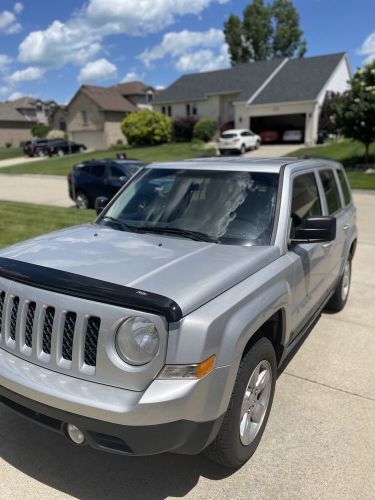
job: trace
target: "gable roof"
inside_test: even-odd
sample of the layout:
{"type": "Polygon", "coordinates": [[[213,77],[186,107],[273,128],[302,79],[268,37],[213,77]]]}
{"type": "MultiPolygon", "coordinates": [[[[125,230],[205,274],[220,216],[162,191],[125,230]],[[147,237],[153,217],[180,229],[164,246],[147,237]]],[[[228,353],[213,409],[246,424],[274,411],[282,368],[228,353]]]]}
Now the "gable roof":
{"type": "Polygon", "coordinates": [[[260,104],[284,102],[315,100],[324,86],[331,76],[338,64],[345,55],[345,53],[338,53],[329,55],[312,57],[299,59],[292,59],[287,62],[277,74],[255,99],[251,104],[260,104]]]}
{"type": "Polygon", "coordinates": [[[122,96],[133,95],[145,95],[150,88],[152,91],[152,87],[151,87],[147,85],[142,82],[136,81],[134,81],[132,82],[121,83],[113,86],[112,88],[116,89],[122,96]]]}
{"type": "Polygon", "coordinates": [[[29,119],[17,110],[13,103],[14,102],[4,102],[0,104],[0,121],[14,122],[35,123],[36,120],[29,119]]]}
{"type": "Polygon", "coordinates": [[[277,68],[283,60],[279,58],[271,60],[240,64],[228,69],[185,75],[181,77],[165,90],[161,91],[155,102],[184,101],[188,100],[205,99],[209,94],[232,93],[239,93],[237,101],[247,100],[277,68]]]}
{"type": "Polygon", "coordinates": [[[100,107],[104,111],[111,111],[128,112],[137,111],[137,107],[127,99],[119,94],[114,88],[107,88],[95,86],[87,85],[82,85],[78,92],[80,91],[88,97],[100,107]]]}
{"type": "Polygon", "coordinates": [[[238,93],[234,101],[241,102],[247,101],[259,91],[251,104],[260,104],[280,102],[314,100],[332,74],[338,63],[344,57],[345,53],[335,54],[299,59],[278,58],[266,61],[262,61],[240,64],[228,69],[182,76],[166,89],[154,100],[157,103],[206,99],[210,94],[231,93],[238,93]]]}

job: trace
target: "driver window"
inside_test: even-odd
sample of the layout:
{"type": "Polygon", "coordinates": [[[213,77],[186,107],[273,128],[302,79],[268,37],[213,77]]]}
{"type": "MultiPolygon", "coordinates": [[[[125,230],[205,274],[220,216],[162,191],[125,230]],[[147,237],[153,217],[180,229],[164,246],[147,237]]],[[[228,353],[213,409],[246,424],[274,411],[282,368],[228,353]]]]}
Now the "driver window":
{"type": "Polygon", "coordinates": [[[311,173],[300,175],[293,180],[291,213],[292,223],[292,229],[298,227],[303,223],[304,219],[310,216],[317,216],[322,215],[321,205],[317,186],[314,173],[311,173]]]}
{"type": "Polygon", "coordinates": [[[115,166],[111,165],[109,169],[109,179],[114,180],[118,180],[123,177],[126,177],[126,175],[122,170],[115,166]]]}

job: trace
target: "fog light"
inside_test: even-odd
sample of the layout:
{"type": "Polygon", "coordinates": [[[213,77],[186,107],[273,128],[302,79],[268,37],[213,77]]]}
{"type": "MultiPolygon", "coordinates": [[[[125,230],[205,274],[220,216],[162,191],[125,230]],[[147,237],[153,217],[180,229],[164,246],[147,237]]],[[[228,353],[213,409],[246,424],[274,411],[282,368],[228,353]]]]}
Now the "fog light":
{"type": "Polygon", "coordinates": [[[85,437],[82,431],[74,425],[72,424],[67,424],[67,432],[69,437],[74,443],[79,445],[84,443],[85,439],[85,437]]]}

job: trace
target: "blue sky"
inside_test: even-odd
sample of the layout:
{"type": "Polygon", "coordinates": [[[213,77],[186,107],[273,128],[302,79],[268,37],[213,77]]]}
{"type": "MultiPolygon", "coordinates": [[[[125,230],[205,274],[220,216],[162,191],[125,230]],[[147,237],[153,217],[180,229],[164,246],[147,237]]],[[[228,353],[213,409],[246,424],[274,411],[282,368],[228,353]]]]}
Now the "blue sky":
{"type": "MultiPolygon", "coordinates": [[[[0,0],[0,101],[23,95],[31,95],[64,103],[74,94],[81,83],[89,83],[106,86],[123,81],[140,79],[154,86],[169,86],[180,74],[222,68],[229,64],[222,32],[223,23],[230,12],[241,13],[248,0],[67,0],[60,1],[28,0],[20,2],[0,0]]],[[[348,52],[353,70],[375,56],[375,0],[294,0],[299,11],[308,46],[307,56],[344,51],[348,52]]]]}

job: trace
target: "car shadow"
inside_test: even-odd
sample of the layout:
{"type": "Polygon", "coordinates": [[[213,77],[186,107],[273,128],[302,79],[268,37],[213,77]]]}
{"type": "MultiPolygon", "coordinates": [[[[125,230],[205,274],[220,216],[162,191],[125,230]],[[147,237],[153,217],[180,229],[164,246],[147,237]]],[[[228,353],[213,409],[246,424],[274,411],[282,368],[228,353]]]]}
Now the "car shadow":
{"type": "Polygon", "coordinates": [[[86,446],[77,446],[70,443],[65,437],[38,426],[19,416],[1,404],[0,409],[0,458],[24,474],[63,493],[82,499],[92,500],[110,497],[114,499],[120,498],[157,500],[169,497],[182,497],[188,494],[197,484],[201,476],[214,480],[221,480],[231,475],[234,471],[219,467],[202,456],[189,456],[166,454],[148,457],[127,457],[94,450],[86,446]]]}

